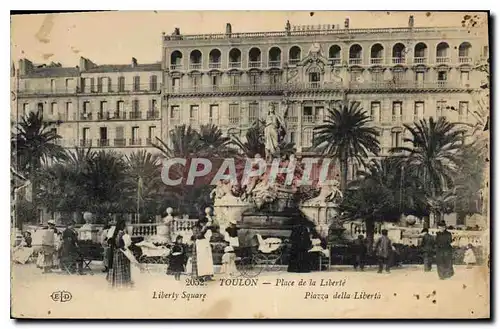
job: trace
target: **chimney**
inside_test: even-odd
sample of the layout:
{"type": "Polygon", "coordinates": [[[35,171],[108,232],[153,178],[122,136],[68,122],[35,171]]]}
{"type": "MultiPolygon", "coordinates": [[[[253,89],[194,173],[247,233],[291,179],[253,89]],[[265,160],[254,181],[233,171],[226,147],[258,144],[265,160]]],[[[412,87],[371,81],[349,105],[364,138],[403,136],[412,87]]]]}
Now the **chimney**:
{"type": "Polygon", "coordinates": [[[80,71],[87,71],[87,70],[96,66],[97,65],[88,59],[83,57],[80,57],[80,64],[79,62],[80,71]]]}
{"type": "Polygon", "coordinates": [[[409,20],[408,24],[409,28],[413,28],[414,26],[414,16],[412,15],[409,16],[409,20]]]}
{"type": "Polygon", "coordinates": [[[345,29],[349,29],[349,18],[346,18],[344,24],[345,29]]]}
{"type": "Polygon", "coordinates": [[[231,35],[232,33],[232,27],[230,23],[227,23],[226,26],[226,33],[227,35],[231,35]]]}
{"type": "Polygon", "coordinates": [[[30,61],[26,59],[21,59],[19,62],[19,73],[21,76],[24,75],[28,74],[33,71],[33,63],[30,61]]]}
{"type": "Polygon", "coordinates": [[[132,63],[131,64],[133,68],[137,67],[137,66],[138,62],[137,64],[137,59],[133,57],[132,58],[132,63]]]}

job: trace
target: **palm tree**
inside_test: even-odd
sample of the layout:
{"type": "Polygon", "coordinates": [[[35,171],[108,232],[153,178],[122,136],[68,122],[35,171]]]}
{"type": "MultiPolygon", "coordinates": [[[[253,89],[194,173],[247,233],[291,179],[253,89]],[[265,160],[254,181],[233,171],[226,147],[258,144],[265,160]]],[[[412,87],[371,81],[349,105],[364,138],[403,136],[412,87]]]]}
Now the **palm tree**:
{"type": "Polygon", "coordinates": [[[212,156],[222,156],[235,155],[234,151],[228,147],[228,145],[231,139],[225,136],[224,137],[221,129],[215,125],[208,124],[200,126],[200,142],[203,146],[203,153],[212,156]]]}
{"type": "Polygon", "coordinates": [[[401,197],[398,188],[400,184],[400,169],[398,166],[398,162],[390,158],[385,158],[381,160],[374,159],[368,163],[365,170],[358,172],[358,178],[350,183],[345,197],[340,206],[340,210],[343,215],[344,219],[354,220],[361,219],[365,222],[367,239],[370,248],[373,243],[375,223],[383,221],[394,221],[399,219],[402,212],[401,197]]]}
{"type": "Polygon", "coordinates": [[[126,164],[126,177],[127,191],[131,198],[131,204],[136,204],[138,212],[142,219],[146,215],[153,215],[160,212],[159,208],[164,197],[163,193],[164,185],[161,180],[161,162],[158,155],[142,150],[134,152],[125,158],[126,164]]]}
{"type": "Polygon", "coordinates": [[[166,143],[157,137],[156,140],[157,143],[152,143],[153,147],[159,150],[163,154],[165,158],[187,158],[203,149],[203,145],[201,142],[199,132],[194,129],[190,126],[185,125],[181,125],[175,127],[170,133],[169,139],[171,146],[166,143]]]}
{"type": "MultiPolygon", "coordinates": [[[[411,143],[411,146],[397,147],[391,150],[392,153],[404,152],[404,166],[405,172],[410,172],[416,175],[420,180],[423,188],[430,199],[434,199],[439,198],[444,191],[448,190],[454,186],[454,178],[459,168],[458,161],[463,148],[463,131],[456,128],[456,124],[451,123],[442,117],[436,121],[431,117],[428,122],[425,118],[414,124],[414,126],[404,125],[407,130],[411,133],[411,137],[403,139],[405,143],[411,143]]],[[[426,217],[425,226],[429,227],[429,219],[426,217]]],[[[433,214],[439,217],[438,213],[433,214]]]]}
{"type": "Polygon", "coordinates": [[[39,112],[30,112],[27,116],[23,117],[15,126],[16,131],[11,136],[11,159],[15,164],[17,171],[26,175],[31,182],[31,187],[33,191],[33,209],[37,210],[37,205],[39,189],[39,178],[41,175],[40,171],[43,165],[47,164],[52,161],[57,161],[65,158],[65,154],[64,149],[57,143],[61,136],[53,129],[53,124],[44,120],[43,115],[39,112]]]}
{"type": "Polygon", "coordinates": [[[336,158],[340,162],[341,180],[341,188],[345,191],[347,182],[348,170],[348,163],[353,160],[364,165],[366,159],[372,155],[377,156],[380,151],[380,145],[378,139],[379,133],[374,128],[369,126],[370,119],[362,109],[359,102],[336,102],[334,109],[328,109],[327,117],[322,125],[314,128],[315,134],[313,142],[313,147],[320,151],[325,155],[336,158]]]}

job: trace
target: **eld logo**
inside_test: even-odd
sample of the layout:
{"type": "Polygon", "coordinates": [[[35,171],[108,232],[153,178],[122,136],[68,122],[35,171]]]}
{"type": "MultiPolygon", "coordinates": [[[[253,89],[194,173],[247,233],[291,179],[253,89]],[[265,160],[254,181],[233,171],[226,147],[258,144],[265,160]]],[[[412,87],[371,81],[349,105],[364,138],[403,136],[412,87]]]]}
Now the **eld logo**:
{"type": "Polygon", "coordinates": [[[72,299],[72,295],[70,292],[66,291],[55,291],[57,292],[53,292],[50,296],[54,302],[67,302],[71,300],[72,299]]]}

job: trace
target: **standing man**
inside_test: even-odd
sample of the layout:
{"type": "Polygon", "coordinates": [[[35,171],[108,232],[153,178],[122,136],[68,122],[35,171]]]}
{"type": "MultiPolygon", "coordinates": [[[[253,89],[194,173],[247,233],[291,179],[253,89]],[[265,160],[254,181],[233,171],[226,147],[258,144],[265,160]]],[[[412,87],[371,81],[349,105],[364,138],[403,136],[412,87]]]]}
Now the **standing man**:
{"type": "Polygon", "coordinates": [[[354,253],[355,257],[354,264],[354,269],[357,270],[359,266],[361,271],[364,271],[366,255],[367,253],[367,249],[366,242],[363,235],[358,235],[358,237],[354,242],[354,253]]]}
{"type": "Polygon", "coordinates": [[[434,253],[435,245],[435,241],[432,235],[429,234],[428,229],[429,228],[424,228],[421,232],[425,234],[422,238],[420,246],[422,254],[423,254],[424,270],[426,272],[428,272],[432,270],[432,265],[434,253]]]}
{"type": "Polygon", "coordinates": [[[382,273],[384,266],[387,273],[390,273],[390,258],[392,250],[392,243],[388,236],[388,231],[385,229],[382,230],[382,235],[377,241],[374,248],[375,254],[377,257],[379,266],[378,273],[382,273]]]}

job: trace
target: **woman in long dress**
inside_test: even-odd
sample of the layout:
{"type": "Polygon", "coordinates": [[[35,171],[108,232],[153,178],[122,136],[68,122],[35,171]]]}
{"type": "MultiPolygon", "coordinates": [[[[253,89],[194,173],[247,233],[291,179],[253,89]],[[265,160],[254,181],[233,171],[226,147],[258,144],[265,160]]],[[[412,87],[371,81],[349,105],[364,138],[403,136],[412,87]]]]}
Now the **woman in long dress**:
{"type": "Polygon", "coordinates": [[[311,271],[310,255],[309,250],[311,249],[312,245],[309,232],[307,227],[302,224],[297,224],[293,227],[290,238],[291,246],[289,258],[288,272],[301,273],[307,273],[311,271]]]}
{"type": "Polygon", "coordinates": [[[453,262],[453,249],[451,245],[452,241],[452,237],[451,232],[447,231],[445,222],[440,222],[438,225],[441,231],[437,233],[435,241],[436,251],[436,259],[437,271],[440,279],[446,279],[451,277],[454,275],[453,262]]]}
{"type": "Polygon", "coordinates": [[[61,261],[62,267],[72,273],[76,272],[78,267],[78,271],[81,275],[83,272],[83,267],[81,263],[78,242],[78,234],[74,228],[74,224],[73,222],[68,225],[67,229],[64,230],[62,238],[61,261]]]}
{"type": "Polygon", "coordinates": [[[126,223],[123,219],[117,221],[113,235],[108,241],[110,249],[111,250],[108,268],[108,272],[106,278],[109,283],[112,287],[130,287],[133,285],[131,277],[131,264],[129,260],[122,251],[125,251],[126,247],[124,239],[126,232],[126,223]]]}
{"type": "Polygon", "coordinates": [[[192,276],[202,280],[211,280],[213,275],[214,275],[212,254],[210,242],[211,232],[211,221],[206,219],[199,220],[193,228],[193,234],[192,238],[193,242],[192,261],[192,276]]]}
{"type": "Polygon", "coordinates": [[[274,107],[271,107],[266,118],[266,122],[264,131],[265,141],[266,161],[268,161],[274,156],[279,156],[279,147],[280,137],[285,131],[284,123],[282,119],[275,113],[274,107]]]}

